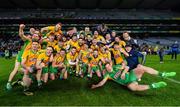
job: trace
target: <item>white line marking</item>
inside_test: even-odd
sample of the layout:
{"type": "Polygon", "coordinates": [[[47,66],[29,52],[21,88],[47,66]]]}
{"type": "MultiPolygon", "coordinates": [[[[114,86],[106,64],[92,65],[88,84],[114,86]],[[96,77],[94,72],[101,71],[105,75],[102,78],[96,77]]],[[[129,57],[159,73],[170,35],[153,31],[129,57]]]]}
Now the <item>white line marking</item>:
{"type": "Polygon", "coordinates": [[[163,78],[175,83],[180,84],[180,81],[178,81],[174,79],[168,78],[163,78]]]}

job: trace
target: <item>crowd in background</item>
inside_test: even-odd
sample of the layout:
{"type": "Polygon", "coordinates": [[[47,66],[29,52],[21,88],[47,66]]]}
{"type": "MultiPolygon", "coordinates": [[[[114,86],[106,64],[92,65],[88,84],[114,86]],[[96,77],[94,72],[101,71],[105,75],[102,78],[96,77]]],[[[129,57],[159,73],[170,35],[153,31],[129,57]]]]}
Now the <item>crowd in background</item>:
{"type": "MultiPolygon", "coordinates": [[[[0,35],[0,57],[11,58],[11,57],[16,55],[21,48],[22,44],[23,46],[23,41],[19,38],[18,34],[14,33],[13,35],[0,35]]],[[[159,40],[158,42],[157,40],[157,43],[153,44],[154,45],[150,44],[145,43],[145,42],[141,44],[137,43],[139,45],[138,48],[139,46],[139,51],[144,52],[145,52],[149,55],[157,55],[161,54],[165,55],[166,54],[170,54],[172,53],[174,44],[175,44],[179,45],[177,43],[166,45],[161,45],[159,40]]],[[[112,33],[112,31],[108,29],[108,27],[104,24],[99,24],[101,25],[97,26],[96,27],[99,32],[99,34],[104,35],[107,33],[113,34],[112,33]]],[[[87,32],[85,33],[92,34],[92,32],[91,32],[87,32]]],[[[180,53],[179,52],[179,50],[177,49],[177,53],[176,54],[180,53]]],[[[117,34],[117,36],[121,36],[121,34],[117,34]]],[[[178,48],[179,48],[179,46],[175,46],[175,48],[178,48]]],[[[136,42],[138,42],[138,39],[135,39],[136,42]]],[[[81,30],[79,33],[80,36],[81,32],[81,30]]],[[[87,27],[88,30],[90,28],[88,27],[87,27]]],[[[86,31],[86,27],[85,29],[86,31]]],[[[133,38],[133,35],[132,36],[133,38]]]]}
{"type": "Polygon", "coordinates": [[[12,34],[14,35],[0,35],[0,57],[4,57],[6,52],[7,53],[9,54],[9,57],[13,56],[13,54],[16,55],[21,48],[21,47],[23,43],[23,42],[19,37],[17,34],[12,34]]]}

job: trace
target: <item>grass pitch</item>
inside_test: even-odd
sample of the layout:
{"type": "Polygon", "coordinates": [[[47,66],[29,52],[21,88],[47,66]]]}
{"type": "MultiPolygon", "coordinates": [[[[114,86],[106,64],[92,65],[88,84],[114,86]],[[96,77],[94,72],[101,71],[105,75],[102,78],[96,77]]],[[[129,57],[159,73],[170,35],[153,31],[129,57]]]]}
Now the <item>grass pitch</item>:
{"type": "MultiPolygon", "coordinates": [[[[111,106],[109,105],[118,106],[170,106],[175,106],[180,105],[180,84],[173,82],[169,80],[160,78],[145,74],[142,79],[141,84],[150,84],[154,82],[163,81],[167,82],[168,86],[164,88],[159,89],[155,89],[142,92],[131,92],[125,87],[111,81],[108,81],[103,87],[93,90],[90,89],[91,84],[98,83],[99,79],[95,77],[91,80],[87,80],[86,78],[71,77],[66,80],[61,80],[49,81],[47,85],[40,90],[35,87],[35,84],[31,89],[35,92],[33,96],[25,96],[22,92],[23,88],[20,86],[14,87],[12,91],[5,91],[5,86],[7,82],[9,74],[13,68],[15,59],[8,59],[0,58],[0,105],[4,105],[9,106],[13,105],[20,106],[28,105],[30,106],[59,105],[65,106],[69,105],[74,106],[80,106],[78,105],[84,106],[88,105],[93,106],[111,106]]],[[[159,63],[159,56],[147,56],[146,65],[154,68],[160,71],[174,71],[178,73],[173,79],[180,82],[180,55],[177,61],[170,59],[170,56],[165,56],[163,65],[159,63]]],[[[21,75],[17,75],[15,81],[21,75]]]]}

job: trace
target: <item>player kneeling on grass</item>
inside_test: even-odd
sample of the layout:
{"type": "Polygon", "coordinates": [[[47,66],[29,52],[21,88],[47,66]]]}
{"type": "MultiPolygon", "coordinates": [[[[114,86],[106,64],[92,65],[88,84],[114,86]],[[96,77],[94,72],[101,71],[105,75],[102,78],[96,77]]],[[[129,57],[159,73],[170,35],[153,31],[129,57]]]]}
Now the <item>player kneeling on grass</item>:
{"type": "Polygon", "coordinates": [[[78,54],[76,48],[77,47],[72,47],[70,52],[66,54],[68,55],[66,55],[67,61],[67,69],[68,73],[72,74],[72,72],[76,72],[76,76],[78,76],[79,71],[79,67],[78,62],[79,62],[78,58],[78,54]]]}
{"type": "MultiPolygon", "coordinates": [[[[112,66],[112,63],[108,63],[110,64],[106,64],[106,69],[107,71],[105,75],[103,80],[101,81],[96,85],[92,85],[92,89],[103,86],[107,81],[108,80],[112,80],[118,83],[119,84],[126,86],[131,90],[134,91],[144,91],[149,89],[158,88],[165,87],[167,84],[164,82],[159,82],[148,85],[144,85],[138,84],[137,80],[136,82],[138,76],[143,74],[140,74],[143,72],[139,71],[133,71],[133,70],[129,72],[121,72],[121,65],[116,65],[112,66]],[[122,74],[125,74],[123,78],[122,74]]],[[[149,73],[152,74],[153,74],[153,72],[149,73]]]]}
{"type": "MultiPolygon", "coordinates": [[[[53,53],[52,55],[53,49],[53,47],[49,46],[46,48],[46,51],[40,54],[38,57],[36,64],[36,68],[38,69],[36,77],[37,78],[38,86],[39,87],[41,87],[42,83],[41,80],[41,76],[42,74],[42,79],[44,83],[47,83],[49,74],[49,68],[51,62],[52,64],[53,57],[53,53]]],[[[51,73],[50,76],[51,80],[54,80],[55,78],[55,77],[54,73],[51,73]]]]}
{"type": "Polygon", "coordinates": [[[101,63],[101,59],[100,55],[98,55],[99,53],[97,52],[99,51],[95,49],[90,57],[90,63],[88,65],[88,75],[86,75],[90,78],[92,78],[93,74],[93,73],[97,73],[96,74],[99,78],[102,77],[101,74],[100,69],[101,63]]]}
{"type": "Polygon", "coordinates": [[[33,74],[36,70],[35,64],[37,60],[38,56],[38,42],[34,41],[32,42],[32,46],[30,50],[25,52],[22,57],[22,62],[21,62],[23,69],[24,73],[22,86],[23,84],[24,88],[24,92],[26,95],[33,94],[33,93],[28,92],[29,90],[29,88],[32,82],[33,76],[33,74]]]}
{"type": "MultiPolygon", "coordinates": [[[[153,75],[157,75],[161,77],[171,77],[176,75],[176,72],[160,72],[154,69],[140,64],[138,60],[140,56],[141,57],[143,58],[141,59],[144,60],[144,58],[142,54],[132,48],[132,45],[128,44],[125,46],[126,51],[128,52],[129,56],[126,57],[127,64],[131,71],[133,68],[135,72],[136,71],[137,74],[138,72],[137,76],[138,74],[137,78],[139,82],[140,81],[142,76],[144,73],[145,72],[153,75]]],[[[141,61],[143,62],[145,61],[141,61]]]]}
{"type": "Polygon", "coordinates": [[[79,74],[82,78],[85,74],[86,72],[87,74],[87,70],[89,61],[90,52],[88,48],[88,45],[86,44],[83,45],[83,50],[80,51],[79,56],[79,63],[80,69],[79,74]]]}
{"type": "Polygon", "coordinates": [[[66,60],[66,53],[65,49],[61,49],[61,50],[57,52],[55,57],[54,58],[52,63],[52,67],[51,72],[56,74],[57,73],[59,72],[60,74],[59,78],[62,79],[67,79],[67,74],[65,62],[66,60]]]}

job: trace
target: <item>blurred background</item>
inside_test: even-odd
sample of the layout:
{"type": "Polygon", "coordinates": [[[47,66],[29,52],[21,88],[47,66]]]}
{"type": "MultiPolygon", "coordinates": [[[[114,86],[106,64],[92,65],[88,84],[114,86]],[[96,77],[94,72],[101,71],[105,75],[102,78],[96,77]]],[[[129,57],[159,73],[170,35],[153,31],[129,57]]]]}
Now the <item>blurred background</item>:
{"type": "Polygon", "coordinates": [[[33,28],[39,29],[46,26],[53,25],[59,22],[63,23],[62,29],[65,33],[69,27],[76,27],[80,31],[85,29],[85,27],[90,27],[90,31],[94,29],[104,23],[110,33],[114,29],[119,37],[123,32],[128,31],[133,38],[137,40],[138,43],[141,47],[141,51],[145,51],[149,54],[156,54],[160,46],[164,49],[166,54],[171,54],[171,47],[175,42],[180,45],[180,0],[1,0],[0,7],[0,56],[3,57],[6,49],[9,51],[11,56],[15,56],[21,47],[23,43],[20,39],[18,35],[19,24],[24,23],[26,26],[25,32],[28,33],[30,27],[35,27],[33,28]]]}

